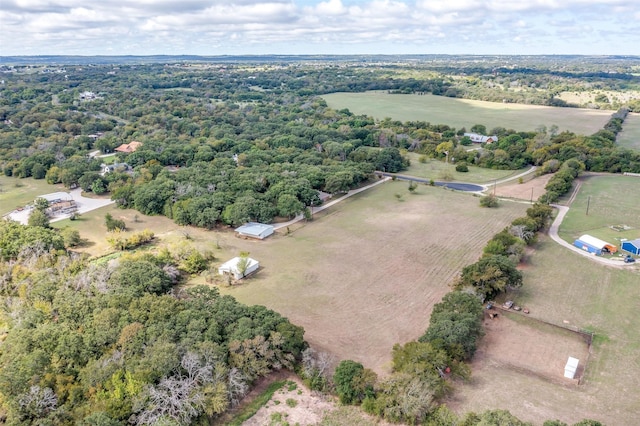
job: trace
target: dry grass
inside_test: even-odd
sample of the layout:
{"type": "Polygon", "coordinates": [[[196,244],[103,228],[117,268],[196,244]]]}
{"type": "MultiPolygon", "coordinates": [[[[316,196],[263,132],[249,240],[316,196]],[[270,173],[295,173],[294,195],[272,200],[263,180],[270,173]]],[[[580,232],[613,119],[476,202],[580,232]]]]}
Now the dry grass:
{"type": "Polygon", "coordinates": [[[488,240],[514,218],[522,215],[527,205],[506,203],[498,209],[481,209],[477,197],[420,185],[415,195],[410,195],[404,182],[390,182],[352,198],[332,209],[326,217],[308,224],[286,236],[280,235],[261,242],[237,241],[237,250],[242,246],[261,262],[262,270],[243,285],[222,289],[244,303],[264,305],[279,312],[306,329],[306,338],[314,347],[334,354],[337,359],[353,359],[380,373],[388,372],[392,345],[418,338],[427,329],[432,304],[439,302],[462,267],[475,261],[488,240]],[[396,199],[394,194],[402,194],[403,202],[396,199]]]}

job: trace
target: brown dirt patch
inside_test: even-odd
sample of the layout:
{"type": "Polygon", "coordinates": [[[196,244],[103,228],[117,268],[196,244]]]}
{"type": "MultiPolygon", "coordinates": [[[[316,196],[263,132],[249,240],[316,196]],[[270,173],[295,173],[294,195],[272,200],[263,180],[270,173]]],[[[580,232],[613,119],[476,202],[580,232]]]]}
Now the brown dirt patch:
{"type": "Polygon", "coordinates": [[[523,314],[493,309],[500,315],[492,321],[485,312],[484,328],[486,333],[471,364],[473,374],[471,382],[457,387],[451,399],[446,402],[451,409],[462,415],[468,411],[482,412],[487,409],[507,409],[523,420],[541,424],[544,420],[555,419],[570,423],[575,422],[582,418],[597,418],[597,412],[577,412],[574,406],[563,407],[560,400],[577,397],[585,402],[594,397],[588,394],[588,387],[577,384],[588,366],[590,356],[588,342],[578,333],[538,321],[523,314]],[[581,360],[575,380],[564,378],[564,368],[569,355],[581,360]],[[500,401],[510,401],[507,406],[500,406],[500,401]]]}
{"type": "Polygon", "coordinates": [[[565,385],[577,384],[582,374],[589,355],[589,349],[588,342],[578,333],[538,321],[525,315],[496,309],[488,311],[499,314],[492,320],[485,311],[484,329],[486,333],[473,362],[480,362],[488,358],[494,362],[527,374],[533,374],[552,381],[565,385]],[[569,356],[580,359],[578,372],[574,380],[564,378],[564,367],[569,356]]]}
{"type": "Polygon", "coordinates": [[[546,192],[544,188],[547,184],[549,180],[553,175],[548,173],[547,175],[543,175],[522,183],[515,182],[498,186],[495,190],[496,195],[499,197],[511,198],[535,201],[546,192]]]}

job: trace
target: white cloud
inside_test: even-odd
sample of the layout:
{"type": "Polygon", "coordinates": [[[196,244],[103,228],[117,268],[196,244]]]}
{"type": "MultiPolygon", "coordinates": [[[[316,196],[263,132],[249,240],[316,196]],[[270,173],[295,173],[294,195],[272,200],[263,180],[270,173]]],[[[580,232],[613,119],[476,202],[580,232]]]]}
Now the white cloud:
{"type": "Polygon", "coordinates": [[[613,50],[602,51],[607,34],[625,33],[625,42],[614,45],[621,53],[640,54],[634,46],[640,45],[640,36],[635,23],[640,16],[640,4],[623,0],[364,0],[355,2],[346,0],[2,0],[0,19],[0,54],[136,54],[169,53],[225,54],[253,52],[264,53],[500,53],[617,53],[613,50]],[[520,52],[524,45],[530,52],[520,52]]]}

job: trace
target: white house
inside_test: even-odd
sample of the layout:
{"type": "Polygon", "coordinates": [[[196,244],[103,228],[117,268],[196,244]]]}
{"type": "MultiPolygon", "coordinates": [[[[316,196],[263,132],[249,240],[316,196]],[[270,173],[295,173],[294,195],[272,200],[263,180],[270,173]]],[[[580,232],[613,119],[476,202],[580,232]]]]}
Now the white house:
{"type": "Polygon", "coordinates": [[[218,269],[220,275],[230,274],[236,279],[240,279],[245,277],[256,271],[259,267],[259,262],[256,260],[248,257],[244,258],[240,257],[234,257],[234,258],[222,264],[218,269]],[[245,260],[246,258],[246,264],[242,265],[245,260]]]}
{"type": "Polygon", "coordinates": [[[483,143],[490,144],[498,141],[498,137],[495,135],[491,136],[487,136],[475,133],[464,133],[464,136],[469,137],[473,143],[483,143]]]}
{"type": "Polygon", "coordinates": [[[263,239],[273,234],[274,232],[274,226],[255,222],[249,222],[235,229],[239,236],[251,237],[252,238],[263,239]]]}

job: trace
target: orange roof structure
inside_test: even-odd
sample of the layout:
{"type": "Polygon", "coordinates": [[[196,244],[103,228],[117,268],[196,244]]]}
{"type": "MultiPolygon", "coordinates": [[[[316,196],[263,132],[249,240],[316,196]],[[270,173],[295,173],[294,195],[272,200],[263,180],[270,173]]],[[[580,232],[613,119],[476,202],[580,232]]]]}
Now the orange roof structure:
{"type": "Polygon", "coordinates": [[[116,150],[114,151],[128,153],[135,152],[139,147],[143,145],[141,142],[135,141],[133,141],[127,144],[123,144],[114,149],[116,150]]]}

